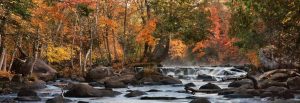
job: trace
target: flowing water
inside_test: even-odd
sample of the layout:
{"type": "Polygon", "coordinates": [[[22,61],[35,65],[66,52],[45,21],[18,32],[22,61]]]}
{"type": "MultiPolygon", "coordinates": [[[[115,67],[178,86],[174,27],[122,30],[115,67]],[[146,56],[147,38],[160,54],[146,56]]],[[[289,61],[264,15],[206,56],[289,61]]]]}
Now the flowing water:
{"type": "MultiPolygon", "coordinates": [[[[196,93],[195,95],[184,93],[180,93],[176,91],[184,91],[184,89],[183,85],[152,85],[154,86],[149,86],[137,87],[129,86],[128,88],[114,89],[114,91],[118,91],[122,93],[122,94],[115,97],[104,97],[98,98],[100,97],[90,98],[67,98],[72,100],[76,103],[79,101],[85,101],[91,103],[187,103],[193,100],[191,99],[187,99],[165,100],[140,100],[141,96],[137,97],[129,98],[123,96],[128,93],[127,90],[134,90],[147,91],[153,89],[161,90],[161,92],[148,92],[146,93],[148,94],[143,96],[154,97],[171,97],[184,98],[192,96],[202,97],[206,97],[207,98],[213,103],[271,103],[274,101],[269,101],[265,98],[247,98],[243,99],[243,98],[234,99],[224,98],[223,96],[215,94],[196,93]]],[[[42,99],[44,101],[40,102],[21,102],[24,103],[42,103],[46,101],[46,100],[58,95],[61,93],[61,89],[57,87],[49,85],[46,89],[38,90],[39,95],[42,99]]],[[[195,71],[193,72],[187,72],[193,70],[186,70],[182,69],[181,73],[174,73],[175,70],[168,69],[168,70],[161,70],[165,73],[169,75],[177,76],[177,74],[184,75],[190,75],[191,77],[195,77],[195,71]],[[165,72],[169,70],[170,72],[165,72]]],[[[191,79],[185,79],[181,81],[184,83],[182,84],[191,83],[198,85],[194,88],[198,88],[203,85],[209,82],[206,82],[201,80],[191,79]]],[[[216,82],[211,82],[215,84],[216,84],[222,88],[227,88],[230,82],[224,82],[214,81],[216,82]]],[[[8,95],[0,96],[0,98],[15,98],[17,94],[12,94],[8,95]]],[[[208,72],[205,74],[209,74],[212,72],[217,75],[220,71],[216,73],[216,71],[208,71],[204,70],[204,72],[201,72],[197,71],[197,73],[201,73],[208,72]]],[[[291,100],[283,100],[285,101],[280,101],[275,103],[290,103],[292,102],[286,102],[291,100]]],[[[222,70],[225,70],[229,68],[227,68],[221,69],[220,67],[213,67],[222,70]]],[[[96,87],[99,88],[104,88],[102,87],[96,87]]],[[[297,103],[298,102],[294,102],[292,103],[297,103]]]]}

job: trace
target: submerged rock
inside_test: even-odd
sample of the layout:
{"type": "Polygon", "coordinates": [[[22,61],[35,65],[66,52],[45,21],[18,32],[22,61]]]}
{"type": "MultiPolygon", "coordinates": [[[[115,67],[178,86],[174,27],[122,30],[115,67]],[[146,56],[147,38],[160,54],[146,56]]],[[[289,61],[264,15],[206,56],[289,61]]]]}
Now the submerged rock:
{"type": "Polygon", "coordinates": [[[41,99],[37,94],[35,91],[27,89],[22,89],[18,92],[17,97],[16,99],[15,97],[15,100],[20,101],[41,101],[41,99]]]}
{"type": "Polygon", "coordinates": [[[197,86],[193,83],[188,83],[183,86],[185,87],[195,87],[197,86]]]}
{"type": "Polygon", "coordinates": [[[132,91],[124,96],[127,97],[135,97],[145,95],[148,93],[141,91],[137,90],[133,90],[135,91],[132,91]]]}
{"type": "Polygon", "coordinates": [[[151,89],[146,92],[162,92],[162,90],[152,89],[151,89]]]}
{"type": "Polygon", "coordinates": [[[66,99],[62,96],[57,96],[57,97],[50,99],[46,100],[46,103],[64,103],[73,102],[71,100],[67,99],[66,99]]]}
{"type": "Polygon", "coordinates": [[[199,97],[195,99],[188,103],[212,103],[206,98],[201,98],[199,97]]]}
{"type": "Polygon", "coordinates": [[[70,89],[70,90],[65,93],[64,96],[69,97],[113,97],[120,94],[121,93],[117,92],[107,89],[100,90],[93,88],[93,87],[86,84],[74,84],[70,89]]]}
{"type": "Polygon", "coordinates": [[[229,95],[224,95],[225,98],[254,98],[254,96],[253,95],[245,94],[227,94],[229,95]]]}
{"type": "Polygon", "coordinates": [[[17,103],[17,101],[12,99],[13,98],[7,98],[5,99],[0,101],[0,103],[17,103]]]}
{"type": "Polygon", "coordinates": [[[141,97],[141,100],[175,100],[180,98],[172,97],[141,97]]]}
{"type": "Polygon", "coordinates": [[[220,87],[215,84],[209,83],[208,83],[204,85],[199,88],[200,89],[222,89],[220,87]]]}

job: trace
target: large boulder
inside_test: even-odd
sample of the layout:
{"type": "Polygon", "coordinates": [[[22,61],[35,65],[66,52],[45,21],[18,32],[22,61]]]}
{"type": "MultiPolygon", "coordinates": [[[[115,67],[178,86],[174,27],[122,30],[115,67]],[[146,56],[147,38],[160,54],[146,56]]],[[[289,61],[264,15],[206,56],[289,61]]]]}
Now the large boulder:
{"type": "Polygon", "coordinates": [[[287,85],[289,89],[296,90],[300,90],[300,77],[296,76],[297,77],[292,77],[287,80],[287,85]]]}
{"type": "Polygon", "coordinates": [[[171,77],[165,76],[167,77],[163,77],[160,81],[160,83],[164,85],[177,84],[182,84],[182,82],[180,80],[173,77],[171,77]]]}
{"type": "Polygon", "coordinates": [[[287,88],[283,87],[272,86],[270,87],[266,89],[265,88],[265,92],[272,92],[274,94],[279,94],[280,92],[288,90],[287,88]]]}
{"type": "Polygon", "coordinates": [[[270,87],[264,90],[264,93],[261,94],[261,97],[274,97],[286,99],[294,98],[294,94],[292,93],[291,92],[291,91],[284,87],[279,87],[273,86],[271,87],[270,87]]]}
{"type": "Polygon", "coordinates": [[[113,80],[115,81],[111,80],[107,80],[109,81],[105,81],[104,84],[105,88],[127,88],[127,85],[125,84],[121,81],[113,80]]]}
{"type": "Polygon", "coordinates": [[[113,76],[113,72],[111,68],[107,67],[106,67],[101,66],[97,67],[93,69],[89,70],[86,76],[86,80],[89,81],[98,81],[103,79],[107,77],[113,76]]]}
{"type": "Polygon", "coordinates": [[[41,99],[37,94],[35,91],[27,89],[22,89],[18,92],[17,97],[16,99],[15,97],[15,100],[22,101],[41,101],[41,99]]]}
{"type": "Polygon", "coordinates": [[[110,89],[106,89],[100,90],[93,88],[93,87],[86,84],[73,84],[70,88],[70,90],[65,93],[64,92],[64,96],[69,97],[113,97],[119,94],[121,93],[113,91],[110,89]]]}
{"type": "Polygon", "coordinates": [[[217,81],[215,77],[208,75],[204,74],[200,74],[197,76],[197,80],[198,79],[205,81],[217,81]]]}
{"type": "Polygon", "coordinates": [[[220,87],[216,85],[211,83],[208,83],[204,85],[199,88],[200,89],[222,89],[220,87]]]}
{"type": "Polygon", "coordinates": [[[37,89],[43,89],[47,87],[46,84],[47,83],[41,80],[35,80],[33,81],[25,81],[25,88],[28,89],[34,89],[32,90],[37,89]]]}
{"type": "Polygon", "coordinates": [[[265,80],[261,82],[260,83],[260,87],[263,89],[268,88],[272,86],[283,87],[287,87],[287,83],[285,82],[281,82],[265,79],[267,80],[265,80]]]}
{"type": "Polygon", "coordinates": [[[240,87],[240,86],[248,84],[253,85],[253,82],[251,80],[247,79],[243,79],[241,80],[237,80],[232,82],[227,86],[230,87],[240,87]]]}
{"type": "Polygon", "coordinates": [[[34,63],[33,69],[33,75],[37,76],[38,78],[42,80],[47,81],[51,80],[56,77],[57,71],[51,67],[42,60],[41,59],[37,59],[35,63],[34,62],[34,59],[30,58],[26,59],[24,60],[26,61],[18,60],[20,59],[15,59],[12,66],[12,71],[16,73],[17,74],[23,74],[21,75],[25,76],[30,74],[32,65],[34,63]]]}

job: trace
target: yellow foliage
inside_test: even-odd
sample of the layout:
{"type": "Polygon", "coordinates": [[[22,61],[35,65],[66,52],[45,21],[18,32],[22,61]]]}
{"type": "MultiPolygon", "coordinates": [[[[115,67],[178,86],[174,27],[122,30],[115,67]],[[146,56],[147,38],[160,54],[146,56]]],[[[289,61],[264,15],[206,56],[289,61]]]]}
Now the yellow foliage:
{"type": "Polygon", "coordinates": [[[171,40],[170,45],[169,56],[170,54],[171,59],[177,59],[184,58],[186,56],[187,48],[187,47],[181,40],[175,39],[176,40],[171,40]]]}
{"type": "Polygon", "coordinates": [[[71,77],[72,75],[81,76],[82,74],[81,75],[82,72],[80,68],[75,68],[73,69],[69,68],[66,68],[62,69],[60,72],[59,70],[59,74],[67,78],[71,77]]]}
{"type": "Polygon", "coordinates": [[[41,53],[44,54],[45,58],[46,56],[48,60],[50,62],[58,62],[67,60],[71,60],[72,55],[71,52],[71,46],[63,46],[55,47],[51,44],[49,45],[48,46],[45,52],[47,53],[41,53]]]}

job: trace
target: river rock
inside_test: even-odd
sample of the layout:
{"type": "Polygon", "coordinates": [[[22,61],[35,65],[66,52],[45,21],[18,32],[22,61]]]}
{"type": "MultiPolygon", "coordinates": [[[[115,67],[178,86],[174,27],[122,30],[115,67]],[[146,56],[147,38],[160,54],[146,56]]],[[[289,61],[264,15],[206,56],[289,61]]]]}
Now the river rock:
{"type": "Polygon", "coordinates": [[[46,103],[65,103],[72,102],[72,100],[66,99],[62,96],[57,96],[57,97],[50,99],[46,100],[46,103]]]}
{"type": "Polygon", "coordinates": [[[119,76],[118,80],[121,81],[126,84],[129,84],[135,81],[136,81],[135,75],[133,74],[126,74],[119,76]]]}
{"type": "Polygon", "coordinates": [[[0,77],[0,81],[2,82],[3,81],[10,81],[11,79],[11,77],[0,77]]]}
{"type": "Polygon", "coordinates": [[[200,76],[200,73],[197,77],[197,79],[199,79],[205,81],[217,81],[216,78],[215,78],[212,76],[207,75],[205,74],[201,74],[200,76]]]}
{"type": "Polygon", "coordinates": [[[241,80],[237,80],[232,82],[227,86],[230,87],[239,87],[243,85],[248,84],[253,85],[253,82],[251,80],[247,79],[243,79],[241,80]]]}
{"type": "Polygon", "coordinates": [[[163,77],[160,82],[160,83],[164,85],[177,84],[182,84],[182,82],[180,80],[173,77],[166,76],[168,77],[163,77]]]}
{"type": "Polygon", "coordinates": [[[287,88],[283,87],[272,86],[264,90],[266,92],[271,92],[275,94],[277,94],[282,91],[289,90],[287,88]]]}
{"type": "Polygon", "coordinates": [[[287,87],[287,83],[285,82],[281,82],[265,79],[267,80],[265,80],[261,82],[260,83],[260,87],[263,89],[268,88],[273,86],[280,87],[287,87]]]}
{"type": "Polygon", "coordinates": [[[285,91],[280,91],[278,95],[279,98],[287,99],[291,99],[295,97],[295,95],[288,90],[283,90],[285,91]]]}
{"type": "Polygon", "coordinates": [[[10,81],[14,82],[19,82],[19,83],[23,82],[24,78],[23,79],[22,74],[16,74],[11,78],[13,79],[10,81]]]}
{"type": "Polygon", "coordinates": [[[197,86],[193,83],[188,83],[183,86],[185,87],[195,87],[197,86]]]}
{"type": "Polygon", "coordinates": [[[199,88],[200,89],[222,89],[220,87],[216,85],[211,83],[208,83],[204,85],[199,88]]]}
{"type": "Polygon", "coordinates": [[[135,91],[132,91],[124,96],[127,97],[135,97],[145,95],[148,93],[141,91],[137,90],[133,90],[135,91]]]}
{"type": "Polygon", "coordinates": [[[289,89],[296,90],[300,90],[300,77],[296,76],[297,77],[292,77],[287,80],[287,84],[289,89]]]}
{"type": "Polygon", "coordinates": [[[15,100],[20,101],[41,101],[41,99],[37,94],[35,91],[27,89],[22,89],[18,92],[17,97],[16,99],[15,97],[15,100]]]}
{"type": "Polygon", "coordinates": [[[95,87],[103,87],[105,85],[103,83],[95,82],[90,82],[89,85],[95,87]]]}
{"type": "Polygon", "coordinates": [[[109,81],[105,81],[104,84],[105,88],[127,88],[127,85],[120,81],[113,81],[107,80],[109,81]]]}
{"type": "Polygon", "coordinates": [[[226,95],[235,93],[236,89],[223,89],[219,91],[218,94],[219,95],[226,95]]]}
{"type": "Polygon", "coordinates": [[[11,98],[5,98],[5,99],[0,101],[0,103],[17,103],[17,101],[11,98]]]}
{"type": "Polygon", "coordinates": [[[195,99],[188,103],[212,103],[206,98],[201,98],[199,97],[195,99]]]}
{"type": "Polygon", "coordinates": [[[98,67],[97,67],[93,69],[89,70],[86,76],[86,80],[89,81],[98,81],[107,77],[113,76],[113,72],[111,68],[107,67],[100,66],[98,67]]]}
{"type": "MultiPolygon", "coordinates": [[[[37,76],[40,79],[46,81],[52,80],[56,77],[57,71],[51,67],[42,60],[41,59],[37,59],[33,67],[33,75],[37,76]]],[[[26,62],[24,62],[18,59],[15,59],[12,66],[12,71],[13,71],[18,74],[22,74],[24,76],[29,75],[31,71],[31,67],[34,61],[34,59],[33,58],[30,58],[26,59],[26,62]]]]}
{"type": "Polygon", "coordinates": [[[146,92],[162,92],[162,90],[152,89],[151,89],[146,92]]]}
{"type": "Polygon", "coordinates": [[[73,84],[73,85],[70,89],[70,90],[65,93],[64,92],[64,96],[69,97],[113,97],[121,93],[117,92],[107,89],[101,90],[100,90],[93,88],[93,87],[86,84],[73,84]]]}
{"type": "Polygon", "coordinates": [[[32,81],[26,81],[25,84],[26,85],[25,88],[28,89],[34,89],[32,90],[37,89],[43,89],[47,87],[46,84],[46,82],[41,80],[36,80],[32,81]]]}
{"type": "Polygon", "coordinates": [[[261,93],[260,97],[262,98],[269,97],[274,97],[273,93],[271,92],[267,92],[269,91],[261,93]]]}
{"type": "Polygon", "coordinates": [[[141,97],[141,100],[175,100],[179,98],[173,97],[141,97]]]}
{"type": "Polygon", "coordinates": [[[88,103],[90,102],[83,101],[79,101],[76,103],[88,103]]]}
{"type": "Polygon", "coordinates": [[[247,95],[255,96],[259,96],[260,95],[260,91],[256,89],[236,89],[234,94],[247,95]]]}
{"type": "Polygon", "coordinates": [[[236,93],[232,94],[224,95],[225,98],[254,98],[254,96],[253,95],[245,94],[234,94],[236,93]]]}

